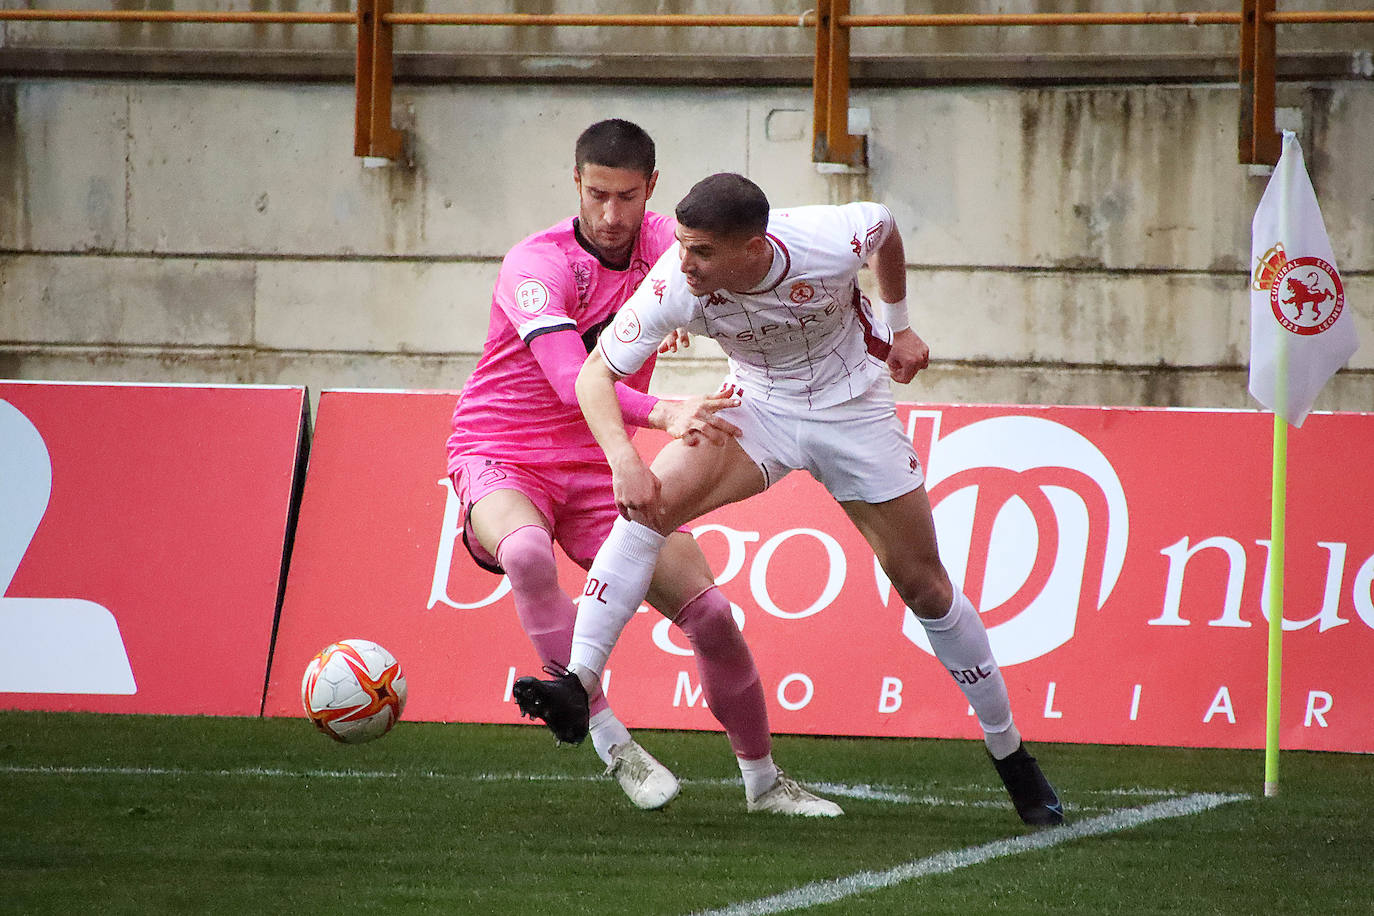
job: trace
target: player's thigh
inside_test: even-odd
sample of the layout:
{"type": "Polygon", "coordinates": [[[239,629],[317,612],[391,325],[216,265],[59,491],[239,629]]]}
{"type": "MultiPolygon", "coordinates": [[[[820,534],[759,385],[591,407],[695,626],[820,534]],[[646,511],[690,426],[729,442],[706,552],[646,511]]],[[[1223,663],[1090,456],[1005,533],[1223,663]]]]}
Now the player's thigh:
{"type": "Polygon", "coordinates": [[[660,552],[647,595],[648,602],[667,618],[674,619],[683,607],[715,583],[708,563],[693,535],[685,531],[675,531],[668,536],[660,552]]]}
{"type": "Polygon", "coordinates": [[[822,411],[799,418],[799,441],[805,467],[839,502],[858,501],[873,504],[887,503],[923,485],[924,474],[909,436],[893,411],[890,393],[884,388],[829,411],[822,411]]]}
{"type": "Polygon", "coordinates": [[[491,490],[478,498],[469,511],[468,523],[479,544],[493,557],[502,538],[521,527],[535,524],[549,531],[549,522],[528,495],[519,490],[511,488],[491,490]]]}
{"type": "Polygon", "coordinates": [[[840,502],[846,513],[872,548],[885,573],[907,605],[921,617],[941,617],[952,601],[952,586],[939,556],[934,522],[927,493],[923,485],[893,499],[878,503],[848,501],[840,502]]]}
{"type": "Polygon", "coordinates": [[[558,501],[555,537],[567,556],[584,569],[588,569],[611,529],[617,517],[609,467],[599,466],[595,468],[565,468],[553,478],[561,494],[558,501]]]}
{"type": "Polygon", "coordinates": [[[662,483],[661,503],[663,510],[661,530],[670,531],[695,519],[716,508],[745,499],[763,491],[766,484],[762,471],[733,437],[722,444],[703,442],[693,445],[674,438],[661,450],[652,463],[652,470],[662,483]]]}

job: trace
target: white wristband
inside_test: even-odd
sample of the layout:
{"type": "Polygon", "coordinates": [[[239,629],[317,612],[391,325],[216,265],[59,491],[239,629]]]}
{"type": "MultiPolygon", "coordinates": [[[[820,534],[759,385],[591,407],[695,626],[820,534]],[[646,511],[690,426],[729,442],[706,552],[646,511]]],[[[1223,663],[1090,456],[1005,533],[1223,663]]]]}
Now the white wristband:
{"type": "Polygon", "coordinates": [[[908,329],[910,325],[906,297],[897,302],[891,303],[880,300],[882,307],[882,317],[894,333],[908,329]]]}

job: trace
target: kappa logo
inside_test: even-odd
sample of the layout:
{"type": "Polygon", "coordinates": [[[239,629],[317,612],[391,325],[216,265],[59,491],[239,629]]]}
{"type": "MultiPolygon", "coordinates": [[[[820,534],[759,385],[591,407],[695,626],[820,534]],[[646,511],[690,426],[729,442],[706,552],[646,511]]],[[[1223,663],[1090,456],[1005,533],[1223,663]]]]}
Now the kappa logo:
{"type": "MultiPolygon", "coordinates": [[[[941,556],[951,576],[980,611],[996,657],[1002,665],[1013,665],[1045,655],[1072,639],[1079,611],[1092,612],[1104,606],[1122,571],[1130,531],[1125,493],[1111,463],[1091,441],[1072,429],[1041,417],[1005,416],[979,421],[933,441],[925,479],[940,536],[941,556]]],[[[932,652],[924,630],[909,611],[903,623],[903,634],[923,650],[932,652]]]]}
{"type": "Polygon", "coordinates": [[[662,279],[655,279],[652,283],[652,289],[659,302],[661,303],[666,289],[666,281],[662,279]]]}
{"type": "Polygon", "coordinates": [[[1335,266],[1318,257],[1300,257],[1288,260],[1281,244],[1276,244],[1257,260],[1252,289],[1268,292],[1271,309],[1278,323],[1292,333],[1304,336],[1319,334],[1333,326],[1343,311],[1344,303],[1343,285],[1335,266]]]}
{"type": "Polygon", "coordinates": [[[734,301],[718,292],[711,292],[707,298],[707,305],[717,305],[732,304],[734,301]]]}

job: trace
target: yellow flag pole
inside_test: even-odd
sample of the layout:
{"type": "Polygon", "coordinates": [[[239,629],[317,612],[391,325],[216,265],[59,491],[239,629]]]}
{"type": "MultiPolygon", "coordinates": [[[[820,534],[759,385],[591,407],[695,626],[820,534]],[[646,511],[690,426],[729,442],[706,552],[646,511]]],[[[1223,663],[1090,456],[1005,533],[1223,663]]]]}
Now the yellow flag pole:
{"type": "MultiPolygon", "coordinates": [[[[1284,596],[1284,575],[1286,503],[1287,423],[1277,412],[1274,417],[1271,501],[1271,548],[1269,554],[1268,595],[1269,613],[1267,697],[1264,793],[1266,797],[1277,796],[1279,784],[1279,728],[1281,703],[1282,631],[1284,596]]],[[[1280,366],[1286,371],[1286,359],[1281,359],[1280,366]]]]}
{"type": "MultiPolygon", "coordinates": [[[[1279,791],[1279,766],[1281,698],[1282,640],[1285,584],[1284,580],[1286,543],[1286,484],[1288,423],[1282,414],[1289,413],[1289,335],[1279,331],[1276,358],[1275,387],[1277,403],[1283,405],[1283,411],[1276,410],[1274,417],[1271,495],[1271,545],[1269,553],[1268,592],[1269,615],[1264,793],[1267,798],[1277,796],[1279,791]]],[[[1290,212],[1291,171],[1281,156],[1277,177],[1279,182],[1278,219],[1279,239],[1288,251],[1295,251],[1290,212]]],[[[1284,132],[1285,153],[1292,132],[1284,132]]]]}

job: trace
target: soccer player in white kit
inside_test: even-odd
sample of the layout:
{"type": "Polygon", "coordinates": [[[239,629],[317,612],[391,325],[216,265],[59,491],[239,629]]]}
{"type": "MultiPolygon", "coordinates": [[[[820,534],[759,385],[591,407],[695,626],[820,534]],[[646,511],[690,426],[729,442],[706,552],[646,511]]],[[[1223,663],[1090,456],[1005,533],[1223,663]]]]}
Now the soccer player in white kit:
{"type": "Polygon", "coordinates": [[[589,570],[589,584],[604,601],[580,604],[568,676],[532,683],[553,701],[596,689],[611,648],[642,599],[665,535],[711,510],[761,492],[793,469],[806,469],[827,488],[866,539],[895,589],[925,627],[936,656],[955,677],[983,728],[989,753],[1023,822],[1040,827],[1063,823],[1061,800],[1023,744],[1012,715],[1008,693],[977,610],[951,581],[940,560],[923,470],[896,415],[887,377],[904,384],[929,363],[929,349],[907,323],[904,249],[889,209],[877,203],[771,210],[763,191],[743,176],[723,172],[698,182],[677,207],[676,245],[664,254],[600,339],[577,379],[577,395],[589,426],[610,463],[619,517],[589,570]],[[666,332],[678,327],[718,340],[729,358],[730,381],[743,396],[740,406],[720,411],[699,429],[668,444],[648,468],[626,438],[614,392],[615,381],[631,374],[651,355],[666,332]],[[875,317],[857,284],[858,271],[870,258],[883,307],[875,317]]]}

